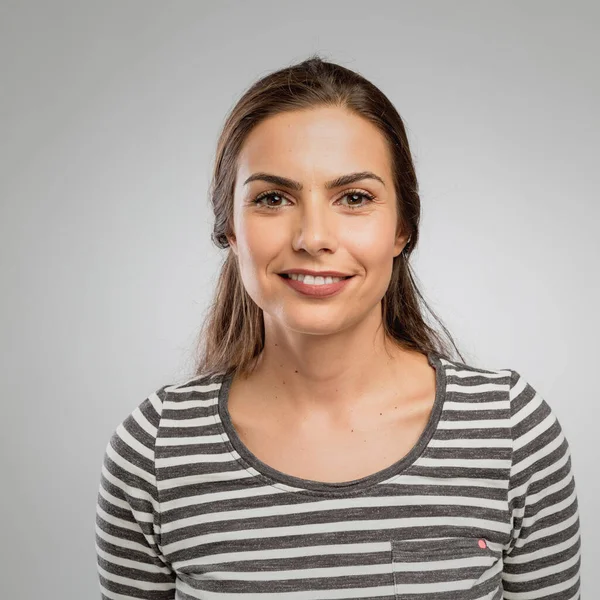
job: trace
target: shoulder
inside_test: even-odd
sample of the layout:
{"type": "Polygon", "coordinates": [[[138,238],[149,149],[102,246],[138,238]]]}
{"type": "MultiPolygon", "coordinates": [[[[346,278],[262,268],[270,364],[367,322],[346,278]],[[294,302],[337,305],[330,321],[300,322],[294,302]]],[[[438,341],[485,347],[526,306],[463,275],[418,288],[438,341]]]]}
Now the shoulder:
{"type": "Polygon", "coordinates": [[[474,387],[491,384],[508,392],[509,399],[514,413],[531,401],[541,403],[543,401],[538,392],[521,372],[511,368],[502,368],[484,367],[439,356],[448,383],[456,385],[464,384],[469,387],[474,387]]]}
{"type": "Polygon", "coordinates": [[[449,391],[455,393],[459,397],[479,395],[480,399],[484,398],[505,401],[510,409],[511,420],[515,426],[527,415],[536,413],[538,419],[543,415],[548,415],[553,411],[540,393],[521,372],[511,368],[503,368],[483,367],[444,358],[440,358],[446,378],[449,391]]]}
{"type": "Polygon", "coordinates": [[[512,436],[515,441],[514,451],[530,455],[543,447],[545,452],[549,452],[562,446],[563,451],[568,444],[556,413],[539,391],[527,378],[517,371],[511,369],[510,387],[509,391],[510,413],[512,436]]]}
{"type": "Polygon", "coordinates": [[[439,360],[442,367],[442,374],[445,380],[446,388],[446,395],[451,402],[465,403],[469,402],[484,403],[494,403],[494,408],[508,408],[508,393],[510,389],[511,369],[483,367],[440,356],[439,360]]]}
{"type": "Polygon", "coordinates": [[[519,371],[512,368],[484,368],[440,357],[446,378],[446,409],[464,414],[482,411],[494,421],[495,427],[505,430],[511,440],[512,456],[512,471],[511,479],[515,482],[531,478],[537,470],[542,470],[553,464],[570,464],[570,453],[569,444],[557,415],[552,407],[533,384],[519,371]]]}
{"type": "Polygon", "coordinates": [[[150,438],[156,438],[163,419],[168,416],[172,409],[184,406],[187,401],[202,400],[215,396],[221,386],[225,373],[218,373],[207,375],[198,375],[190,377],[176,383],[165,384],[148,395],[138,405],[122,422],[117,429],[125,430],[133,434],[141,434],[142,429],[150,438]]]}
{"type": "Polygon", "coordinates": [[[104,464],[111,472],[122,471],[132,472],[152,483],[154,471],[154,452],[157,434],[165,401],[171,385],[164,385],[149,394],[128,414],[117,425],[110,436],[105,451],[104,464]]]}

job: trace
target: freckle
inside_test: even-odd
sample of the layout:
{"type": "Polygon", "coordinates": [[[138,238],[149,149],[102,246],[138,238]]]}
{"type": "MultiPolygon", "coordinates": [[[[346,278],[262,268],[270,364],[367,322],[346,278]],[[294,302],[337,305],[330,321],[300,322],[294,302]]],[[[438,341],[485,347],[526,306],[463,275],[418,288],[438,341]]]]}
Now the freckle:
{"type": "Polygon", "coordinates": [[[298,370],[295,370],[295,373],[298,373],[298,370]]]}
{"type": "Polygon", "coordinates": [[[382,415],[382,413],[379,414],[382,415]]]}
{"type": "Polygon", "coordinates": [[[396,409],[397,409],[397,406],[393,407],[396,409]]]}
{"type": "Polygon", "coordinates": [[[352,432],[355,430],[351,429],[352,432]]]}

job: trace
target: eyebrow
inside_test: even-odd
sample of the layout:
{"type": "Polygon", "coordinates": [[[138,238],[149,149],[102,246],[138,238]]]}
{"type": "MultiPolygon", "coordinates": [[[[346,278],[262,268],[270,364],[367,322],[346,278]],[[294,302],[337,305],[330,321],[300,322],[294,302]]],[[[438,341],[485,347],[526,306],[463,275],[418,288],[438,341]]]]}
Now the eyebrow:
{"type": "MultiPolygon", "coordinates": [[[[262,172],[258,172],[253,174],[244,181],[244,185],[254,181],[264,181],[281,187],[285,187],[297,191],[301,191],[303,187],[302,183],[296,181],[288,178],[267,173],[262,172]]],[[[367,171],[357,172],[344,175],[325,183],[325,188],[329,190],[356,182],[365,179],[371,179],[379,181],[385,186],[383,179],[372,172],[367,171]]]]}

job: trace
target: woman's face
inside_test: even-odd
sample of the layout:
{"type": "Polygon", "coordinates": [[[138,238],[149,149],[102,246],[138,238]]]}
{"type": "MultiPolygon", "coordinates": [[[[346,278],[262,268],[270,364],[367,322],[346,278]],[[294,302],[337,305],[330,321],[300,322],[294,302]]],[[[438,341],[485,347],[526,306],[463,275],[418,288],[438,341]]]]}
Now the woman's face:
{"type": "Polygon", "coordinates": [[[393,258],[401,252],[408,236],[396,237],[396,196],[392,181],[391,162],[384,136],[368,121],[343,109],[329,107],[283,113],[269,118],[254,128],[244,143],[239,157],[234,196],[234,238],[228,238],[237,257],[243,283],[249,295],[264,312],[265,325],[281,326],[300,333],[325,334],[338,332],[362,320],[377,310],[390,282],[393,258]],[[353,276],[339,293],[323,298],[308,296],[290,287],[279,273],[285,270],[300,268],[318,271],[337,271],[353,276]],[[331,188],[325,184],[346,174],[371,172],[376,178],[361,178],[353,182],[331,188]],[[300,189],[259,179],[247,182],[248,178],[257,174],[268,174],[293,180],[300,189]],[[257,200],[264,192],[271,192],[270,196],[257,200]]]}

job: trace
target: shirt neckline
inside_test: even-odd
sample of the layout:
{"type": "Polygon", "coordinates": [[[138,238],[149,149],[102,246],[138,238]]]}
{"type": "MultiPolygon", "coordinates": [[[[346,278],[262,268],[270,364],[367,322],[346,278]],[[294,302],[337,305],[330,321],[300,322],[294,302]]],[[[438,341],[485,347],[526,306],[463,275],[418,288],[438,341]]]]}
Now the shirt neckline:
{"type": "Polygon", "coordinates": [[[219,391],[215,417],[228,439],[230,450],[235,450],[239,456],[239,460],[245,468],[251,467],[271,484],[282,484],[303,490],[319,492],[337,496],[363,491],[377,484],[400,474],[413,464],[426,448],[436,429],[441,415],[446,394],[446,374],[439,354],[432,351],[427,353],[428,363],[435,368],[436,384],[435,398],[428,422],[417,441],[410,451],[397,461],[383,469],[358,479],[344,482],[325,482],[301,478],[278,470],[263,462],[249,450],[239,437],[232,422],[227,403],[231,383],[233,379],[233,372],[229,371],[222,376],[219,391]]]}

